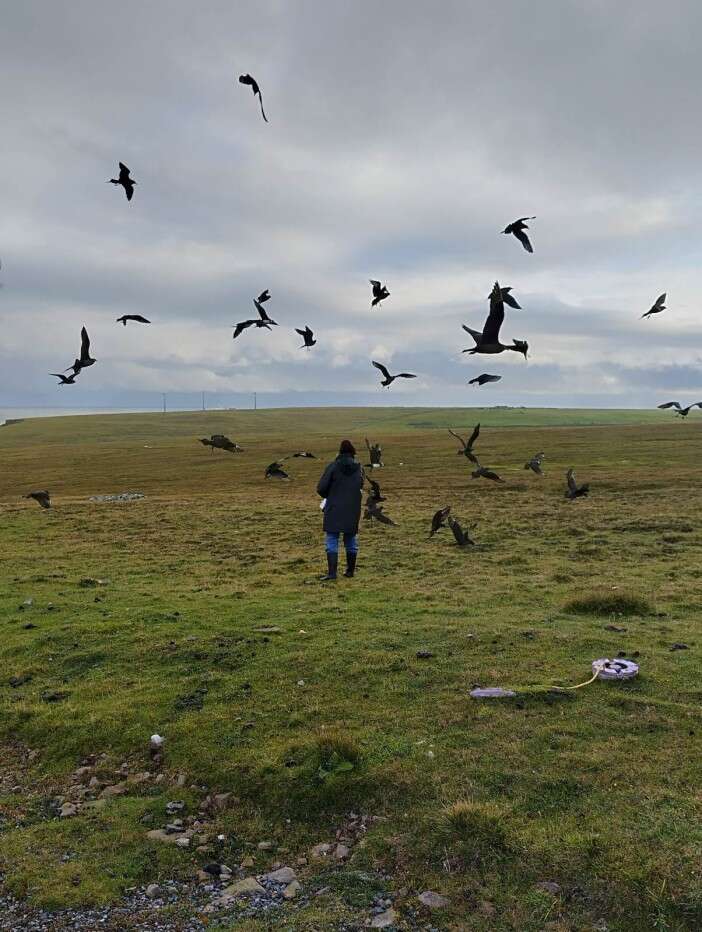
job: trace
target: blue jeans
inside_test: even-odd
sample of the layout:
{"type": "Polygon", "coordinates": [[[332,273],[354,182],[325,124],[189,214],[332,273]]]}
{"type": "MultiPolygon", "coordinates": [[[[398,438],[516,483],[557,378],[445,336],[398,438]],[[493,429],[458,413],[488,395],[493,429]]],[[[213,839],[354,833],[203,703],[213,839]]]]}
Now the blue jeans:
{"type": "MultiPolygon", "coordinates": [[[[334,533],[326,532],[325,537],[325,543],[326,551],[330,553],[338,554],[339,544],[339,532],[334,533]]],[[[354,554],[358,553],[358,538],[356,534],[345,533],[343,535],[344,546],[347,554],[354,554]]]]}

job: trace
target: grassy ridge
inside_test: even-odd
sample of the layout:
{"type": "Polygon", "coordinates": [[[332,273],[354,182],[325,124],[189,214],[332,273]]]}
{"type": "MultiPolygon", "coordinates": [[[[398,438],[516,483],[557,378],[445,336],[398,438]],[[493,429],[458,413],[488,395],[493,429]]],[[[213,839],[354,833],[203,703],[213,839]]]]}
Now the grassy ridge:
{"type": "MultiPolygon", "coordinates": [[[[702,442],[698,423],[668,420],[658,412],[543,412],[506,410],[309,409],[63,418],[27,422],[0,430],[0,665],[0,739],[8,750],[19,741],[41,751],[26,780],[33,790],[0,798],[8,821],[0,824],[0,860],[10,889],[48,904],[107,901],[132,883],[194,871],[193,854],[147,845],[140,819],[149,812],[158,820],[170,792],[136,791],[95,813],[58,823],[44,804],[84,755],[107,751],[115,766],[125,759],[145,767],[148,736],[155,730],[167,737],[167,767],[194,781],[237,793],[243,806],[220,817],[239,855],[260,838],[271,837],[295,851],[318,842],[351,807],[385,816],[352,859],[353,868],[389,872],[396,888],[438,889],[450,896],[453,906],[434,922],[461,921],[474,930],[589,928],[603,917],[611,930],[698,928],[702,922],[702,889],[695,859],[702,843],[698,790],[700,767],[699,611],[702,604],[702,507],[697,483],[702,442]],[[314,581],[323,557],[315,482],[342,434],[360,444],[365,433],[383,443],[387,466],[379,475],[396,528],[363,528],[358,579],[323,588],[314,581]],[[594,658],[639,650],[642,676],[628,685],[596,683],[560,700],[544,689],[525,689],[516,703],[482,705],[467,698],[472,683],[525,687],[582,682],[594,658]],[[485,425],[477,446],[481,461],[504,475],[506,485],[472,480],[445,427],[468,430],[478,418],[485,425]],[[476,524],[477,549],[459,552],[445,533],[427,541],[430,514],[448,502],[464,524],[476,524]],[[291,460],[292,483],[265,482],[265,464],[296,449],[312,449],[322,461],[291,460]],[[222,431],[240,441],[247,452],[236,456],[205,450],[193,438],[222,431]],[[571,464],[593,488],[590,500],[563,502],[564,472],[571,464]],[[354,768],[320,780],[329,735],[354,768]],[[129,505],[90,504],[89,494],[142,490],[148,498],[129,505]],[[37,485],[51,488],[56,508],[46,513],[18,496],[37,485]],[[645,601],[641,615],[619,616],[611,597],[628,593],[645,601]],[[546,452],[544,480],[523,471],[523,463],[540,448],[546,452]],[[554,900],[534,886],[541,879],[557,880],[568,894],[554,900]],[[566,613],[568,602],[592,595],[593,614],[566,613]],[[109,580],[95,590],[78,585],[87,575],[109,580]],[[32,677],[19,689],[7,685],[11,675],[32,677]],[[42,701],[48,690],[67,693],[62,702],[42,701]],[[673,641],[687,642],[691,650],[670,652],[673,641]],[[64,850],[75,852],[68,866],[59,865],[64,850]],[[204,696],[200,711],[187,701],[204,696]]],[[[325,908],[329,916],[344,916],[352,899],[343,870],[325,908]]]]}

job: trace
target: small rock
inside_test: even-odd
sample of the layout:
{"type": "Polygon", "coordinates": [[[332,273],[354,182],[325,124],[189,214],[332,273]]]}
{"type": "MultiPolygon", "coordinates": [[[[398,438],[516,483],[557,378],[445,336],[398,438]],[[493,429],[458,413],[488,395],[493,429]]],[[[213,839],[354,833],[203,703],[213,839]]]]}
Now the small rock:
{"type": "Polygon", "coordinates": [[[241,862],[240,867],[243,869],[252,868],[254,865],[254,858],[250,856],[246,856],[241,862]]]}
{"type": "Polygon", "coordinates": [[[156,829],[148,831],[146,837],[151,840],[172,844],[176,844],[179,838],[185,837],[181,835],[170,834],[162,829],[156,829]]]}
{"type": "Polygon", "coordinates": [[[288,900],[295,898],[301,889],[301,885],[297,880],[293,880],[283,891],[283,897],[288,900]]]}
{"type": "Polygon", "coordinates": [[[258,850],[265,851],[269,851],[275,849],[275,844],[271,841],[266,840],[258,843],[258,850]]]}
{"type": "Polygon", "coordinates": [[[421,903],[430,909],[438,909],[448,907],[451,901],[446,897],[435,892],[428,890],[419,894],[418,898],[421,903]]]}
{"type": "Polygon", "coordinates": [[[242,895],[249,895],[259,893],[266,893],[265,888],[253,877],[247,877],[229,886],[223,891],[223,895],[235,897],[242,895]]]}
{"type": "Polygon", "coordinates": [[[145,893],[148,898],[153,899],[158,898],[161,894],[161,889],[159,885],[155,883],[152,883],[147,886],[145,893]]]}
{"type": "Polygon", "coordinates": [[[106,786],[100,793],[100,798],[110,798],[124,795],[127,791],[127,786],[123,783],[120,783],[106,786]]]}
{"type": "Polygon", "coordinates": [[[321,843],[316,845],[311,849],[310,854],[311,857],[316,860],[323,860],[331,853],[333,846],[327,843],[321,843]]]}
{"type": "Polygon", "coordinates": [[[171,801],[166,804],[166,810],[167,814],[172,815],[183,810],[185,807],[185,803],[181,801],[171,801]]]}
{"type": "Polygon", "coordinates": [[[393,925],[398,921],[398,914],[392,907],[375,916],[372,920],[370,926],[371,928],[380,929],[391,927],[393,925]]]}
{"type": "Polygon", "coordinates": [[[291,867],[282,867],[267,874],[263,875],[264,879],[278,883],[289,884],[296,880],[296,873],[291,867]]]}
{"type": "Polygon", "coordinates": [[[232,794],[229,792],[214,795],[212,799],[215,808],[221,810],[226,809],[229,803],[230,798],[232,794]]]}
{"type": "Polygon", "coordinates": [[[333,853],[336,860],[344,860],[349,857],[350,853],[349,847],[340,843],[336,845],[333,853]]]}
{"type": "Polygon", "coordinates": [[[61,818],[66,818],[70,817],[75,816],[78,810],[76,805],[68,802],[66,802],[60,807],[59,814],[61,818]]]}
{"type": "Polygon", "coordinates": [[[184,787],[186,783],[186,775],[181,773],[182,774],[179,774],[176,781],[176,785],[180,788],[184,787]]]}
{"type": "Polygon", "coordinates": [[[541,890],[554,896],[557,896],[561,891],[561,887],[558,883],[551,881],[543,881],[536,884],[537,889],[541,890]]]}
{"type": "Polygon", "coordinates": [[[176,844],[178,847],[185,848],[190,846],[191,841],[189,837],[181,836],[176,839],[176,844]]]}

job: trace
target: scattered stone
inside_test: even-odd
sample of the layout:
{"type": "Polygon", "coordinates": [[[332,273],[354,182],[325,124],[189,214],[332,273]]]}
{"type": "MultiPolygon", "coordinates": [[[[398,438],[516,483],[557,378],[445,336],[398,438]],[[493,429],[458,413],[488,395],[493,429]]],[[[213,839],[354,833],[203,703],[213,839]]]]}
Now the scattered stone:
{"type": "Polygon", "coordinates": [[[516,696],[516,692],[512,690],[506,689],[499,687],[486,687],[484,688],[476,688],[471,690],[470,695],[473,698],[511,698],[516,696]]]}
{"type": "Polygon", "coordinates": [[[179,838],[185,837],[182,835],[170,834],[161,828],[148,831],[146,837],[150,840],[159,841],[170,844],[176,844],[179,838]]]}
{"type": "Polygon", "coordinates": [[[390,907],[373,918],[370,925],[371,928],[380,929],[388,928],[394,925],[398,920],[398,913],[391,907],[390,907]]]}
{"type": "Polygon", "coordinates": [[[183,848],[190,847],[191,839],[185,836],[181,836],[176,839],[176,846],[183,848]]]}
{"type": "Polygon", "coordinates": [[[161,894],[161,889],[159,885],[155,883],[152,883],[147,886],[145,893],[148,898],[153,899],[158,898],[161,894]]]}
{"type": "Polygon", "coordinates": [[[179,788],[183,788],[185,786],[186,782],[186,775],[181,773],[182,774],[179,774],[176,780],[176,784],[179,788]]]}
{"type": "Polygon", "coordinates": [[[224,889],[223,894],[226,896],[233,896],[248,895],[266,892],[264,887],[253,877],[248,877],[240,880],[224,889]]]}
{"type": "Polygon", "coordinates": [[[288,900],[295,898],[301,889],[301,885],[297,880],[293,880],[283,891],[283,897],[288,900]]]}
{"type": "Polygon", "coordinates": [[[123,783],[120,783],[106,786],[100,793],[100,798],[106,799],[124,795],[127,791],[127,786],[123,783]]]}
{"type": "Polygon", "coordinates": [[[310,854],[311,857],[316,860],[324,860],[331,853],[333,846],[327,843],[321,843],[316,845],[311,849],[310,854]]]}
{"type": "Polygon", "coordinates": [[[215,794],[212,799],[213,804],[215,808],[219,810],[223,810],[227,808],[229,804],[229,801],[232,795],[231,792],[215,794]]]}
{"type": "Polygon", "coordinates": [[[240,867],[242,869],[252,868],[254,865],[254,858],[250,856],[246,856],[241,862],[240,867]]]}
{"type": "Polygon", "coordinates": [[[279,883],[289,884],[296,880],[296,873],[291,867],[282,867],[267,874],[263,875],[263,879],[279,883]]]}
{"type": "Polygon", "coordinates": [[[557,896],[561,891],[561,887],[558,883],[551,881],[543,881],[536,884],[537,889],[541,890],[554,896],[557,896]]]}
{"type": "Polygon", "coordinates": [[[88,501],[97,503],[114,502],[129,502],[145,498],[144,493],[138,492],[122,492],[124,493],[96,495],[89,497],[88,501]]]}
{"type": "Polygon", "coordinates": [[[275,846],[274,842],[266,840],[259,842],[257,846],[258,850],[264,851],[268,851],[273,850],[275,846]]]}
{"type": "Polygon", "coordinates": [[[340,861],[348,858],[350,854],[350,848],[344,844],[340,843],[336,845],[333,853],[335,858],[340,861]]]}
{"type": "Polygon", "coordinates": [[[166,814],[172,815],[183,810],[185,807],[185,803],[181,801],[171,801],[166,804],[166,814]]]}
{"type": "Polygon", "coordinates": [[[167,834],[176,834],[184,832],[184,825],[182,820],[178,819],[166,825],[165,830],[167,834]]]}
{"type": "Polygon", "coordinates": [[[74,816],[77,814],[78,809],[76,805],[69,802],[65,802],[61,807],[59,811],[60,818],[66,818],[74,816]]]}
{"type": "Polygon", "coordinates": [[[419,894],[418,898],[421,903],[430,909],[440,909],[449,906],[450,901],[447,897],[432,891],[428,890],[419,894]]]}

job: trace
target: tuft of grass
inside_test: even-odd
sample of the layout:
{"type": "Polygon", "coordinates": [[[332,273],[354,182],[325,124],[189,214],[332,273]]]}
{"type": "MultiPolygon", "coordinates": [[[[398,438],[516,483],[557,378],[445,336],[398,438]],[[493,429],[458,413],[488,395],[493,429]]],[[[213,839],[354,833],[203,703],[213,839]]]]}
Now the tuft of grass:
{"type": "Polygon", "coordinates": [[[612,593],[601,593],[595,592],[586,595],[573,598],[565,604],[563,611],[569,614],[596,615],[602,617],[607,617],[614,615],[630,616],[652,614],[653,608],[646,598],[631,593],[620,592],[612,593]]]}
{"type": "Polygon", "coordinates": [[[507,829],[508,813],[504,808],[493,802],[479,802],[463,798],[444,808],[439,819],[439,833],[446,845],[452,847],[467,861],[477,863],[506,856],[510,851],[507,829]]]}

